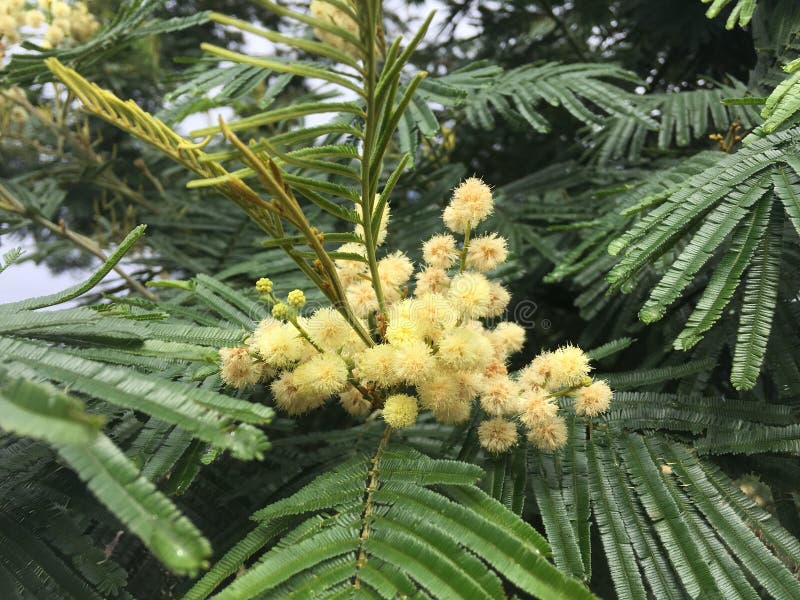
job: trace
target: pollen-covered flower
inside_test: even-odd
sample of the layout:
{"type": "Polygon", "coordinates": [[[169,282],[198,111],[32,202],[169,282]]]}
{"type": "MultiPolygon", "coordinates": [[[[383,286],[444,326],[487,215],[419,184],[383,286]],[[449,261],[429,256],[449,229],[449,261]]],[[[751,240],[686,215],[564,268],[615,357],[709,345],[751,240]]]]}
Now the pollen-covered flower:
{"type": "Polygon", "coordinates": [[[549,452],[553,452],[562,448],[566,445],[568,437],[568,432],[566,423],[562,417],[556,416],[550,419],[544,420],[536,424],[528,433],[528,440],[541,450],[549,452]]]}
{"type": "Polygon", "coordinates": [[[606,381],[598,380],[588,386],[580,388],[576,391],[575,401],[574,405],[576,414],[580,416],[595,417],[607,411],[610,405],[613,393],[606,381]]]}
{"type": "MultiPolygon", "coordinates": [[[[352,17],[336,6],[324,0],[312,0],[310,4],[310,13],[315,18],[345,30],[357,38],[360,36],[358,23],[352,17]]],[[[355,58],[359,57],[358,47],[334,33],[318,27],[314,27],[314,35],[321,41],[355,58]]],[[[344,0],[348,4],[352,6],[352,1],[344,0]]]]}
{"type": "Polygon", "coordinates": [[[522,384],[531,389],[543,388],[551,374],[553,366],[553,352],[542,352],[534,358],[530,364],[520,371],[519,380],[522,384]]]}
{"type": "Polygon", "coordinates": [[[25,24],[30,27],[35,28],[39,28],[43,24],[44,20],[44,16],[42,12],[38,10],[29,10],[25,12],[25,24]]]}
{"type": "Polygon", "coordinates": [[[433,267],[429,267],[417,273],[416,278],[417,282],[415,292],[416,296],[422,296],[432,293],[442,293],[446,292],[450,285],[451,281],[445,270],[441,268],[433,267]]]}
{"type": "Polygon", "coordinates": [[[5,37],[7,43],[15,43],[17,36],[18,36],[16,19],[13,16],[5,14],[0,14],[0,37],[5,37]]]}
{"type": "Polygon", "coordinates": [[[349,414],[354,417],[362,417],[369,413],[372,405],[368,400],[364,398],[360,391],[351,385],[347,389],[339,394],[339,401],[343,409],[349,414]]]}
{"type": "Polygon", "coordinates": [[[312,340],[323,349],[329,351],[337,351],[349,342],[350,336],[351,328],[342,315],[338,311],[331,307],[324,307],[317,310],[306,322],[305,328],[312,340]]]}
{"type": "Polygon", "coordinates": [[[525,342],[525,330],[517,324],[512,322],[500,322],[490,334],[490,340],[497,355],[504,356],[509,356],[521,350],[525,342]]]}
{"type": "Polygon", "coordinates": [[[478,437],[481,446],[489,452],[493,454],[499,454],[507,451],[516,445],[517,441],[517,429],[515,424],[502,418],[494,418],[494,419],[483,421],[478,429],[478,437]]]}
{"type": "Polygon", "coordinates": [[[476,398],[484,389],[486,378],[482,373],[475,371],[457,371],[453,373],[458,385],[461,398],[469,405],[471,405],[472,400],[476,398]]]}
{"type": "Polygon", "coordinates": [[[418,406],[416,398],[405,394],[396,394],[388,397],[384,405],[383,412],[383,417],[386,423],[392,427],[397,429],[407,427],[413,425],[416,421],[418,414],[418,406]]]}
{"type": "Polygon", "coordinates": [[[588,376],[590,369],[589,360],[585,353],[578,347],[570,345],[566,345],[553,352],[550,361],[550,372],[547,384],[548,389],[555,390],[581,384],[588,376]]]}
{"type": "Polygon", "coordinates": [[[465,272],[454,277],[448,290],[448,297],[455,307],[468,317],[473,318],[487,317],[491,298],[491,287],[489,281],[480,273],[465,272]]]}
{"type": "Polygon", "coordinates": [[[497,376],[503,376],[508,375],[508,371],[507,367],[504,363],[497,359],[491,361],[483,371],[483,376],[489,378],[497,376]]]}
{"type": "Polygon", "coordinates": [[[262,375],[262,364],[254,360],[247,347],[229,347],[220,349],[219,353],[221,365],[220,372],[220,376],[223,382],[227,385],[236,388],[242,388],[257,383],[262,375]]]}
{"type": "Polygon", "coordinates": [[[345,387],[347,383],[348,372],[347,365],[341,357],[333,353],[318,354],[299,366],[294,371],[294,382],[299,392],[303,395],[321,395],[326,397],[341,392],[345,387]]]}
{"type": "Polygon", "coordinates": [[[430,347],[425,342],[417,340],[413,340],[399,345],[396,352],[395,373],[398,379],[408,384],[415,385],[423,381],[429,377],[436,367],[436,360],[433,355],[430,347]]]}
{"type": "Polygon", "coordinates": [[[452,235],[446,234],[439,234],[431,237],[428,241],[424,242],[422,247],[424,260],[429,266],[437,268],[446,269],[452,267],[458,258],[458,252],[456,249],[456,240],[452,235]]]}
{"type": "Polygon", "coordinates": [[[506,288],[500,284],[495,282],[490,282],[490,290],[489,301],[487,311],[485,316],[491,318],[501,316],[506,309],[511,299],[510,294],[506,288]]]}
{"type": "Polygon", "coordinates": [[[411,260],[399,250],[381,259],[378,263],[378,274],[383,287],[396,288],[407,283],[414,269],[411,260]]]}
{"type": "Polygon", "coordinates": [[[57,25],[51,25],[47,30],[45,34],[44,41],[51,47],[55,47],[59,45],[65,38],[66,34],[62,28],[57,25]]]}
{"type": "Polygon", "coordinates": [[[301,393],[296,385],[294,372],[288,371],[284,371],[281,377],[273,381],[270,387],[277,408],[292,416],[300,415],[320,407],[325,401],[328,396],[320,395],[311,395],[301,393]]]}
{"type": "Polygon", "coordinates": [[[506,239],[493,233],[484,236],[475,238],[470,241],[467,253],[467,266],[481,272],[486,272],[495,268],[504,262],[508,256],[508,251],[506,239]]]}
{"type": "Polygon", "coordinates": [[[413,316],[416,320],[419,329],[422,336],[437,342],[444,330],[454,327],[458,324],[458,313],[444,296],[438,293],[429,293],[414,300],[413,309],[413,316]]]}
{"type": "Polygon", "coordinates": [[[518,388],[515,382],[504,376],[496,376],[485,380],[480,398],[481,406],[486,413],[493,416],[500,416],[516,412],[519,392],[518,388]]]}
{"type": "Polygon", "coordinates": [[[347,299],[357,316],[365,318],[371,313],[378,310],[379,307],[377,297],[372,285],[369,281],[360,281],[346,288],[346,293],[347,299]]]}
{"type": "Polygon", "coordinates": [[[454,190],[452,200],[443,213],[443,218],[446,226],[451,230],[457,233],[464,233],[468,225],[473,227],[492,213],[493,209],[493,201],[491,189],[477,177],[471,177],[464,181],[454,190]]]}
{"type": "Polygon", "coordinates": [[[518,401],[517,407],[520,420],[528,429],[532,429],[542,422],[551,420],[556,417],[558,410],[558,406],[547,395],[545,391],[540,390],[530,390],[521,394],[518,401]]]}
{"type": "Polygon", "coordinates": [[[278,368],[285,368],[300,360],[307,352],[308,343],[300,337],[298,331],[290,324],[283,324],[276,327],[269,326],[266,330],[254,335],[254,344],[263,361],[269,365],[278,368]]]}
{"type": "Polygon", "coordinates": [[[366,349],[356,355],[355,360],[356,366],[358,370],[358,375],[364,382],[371,382],[380,387],[390,387],[399,383],[399,381],[395,367],[397,349],[393,346],[386,344],[381,344],[376,346],[366,349]]]}
{"type": "Polygon", "coordinates": [[[386,329],[386,338],[392,345],[399,345],[422,339],[422,333],[416,320],[405,317],[397,317],[390,321],[386,329]]]}
{"type": "Polygon", "coordinates": [[[488,340],[480,333],[464,327],[457,327],[445,331],[439,342],[438,358],[446,366],[455,370],[468,371],[472,370],[480,372],[493,360],[493,350],[488,340]]]}
{"type": "Polygon", "coordinates": [[[65,2],[57,0],[51,4],[50,11],[52,15],[56,18],[65,18],[69,16],[72,10],[72,8],[65,2]]]}
{"type": "Polygon", "coordinates": [[[436,369],[430,377],[416,386],[422,406],[427,409],[433,410],[452,403],[461,403],[462,395],[462,391],[458,381],[454,373],[441,369],[436,369]]]}

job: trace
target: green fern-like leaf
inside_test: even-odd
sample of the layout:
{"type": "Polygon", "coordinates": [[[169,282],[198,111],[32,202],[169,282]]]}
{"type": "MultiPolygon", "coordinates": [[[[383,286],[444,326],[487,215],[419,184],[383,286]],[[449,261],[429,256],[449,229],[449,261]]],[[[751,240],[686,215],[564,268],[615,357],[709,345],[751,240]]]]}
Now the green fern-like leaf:
{"type": "Polygon", "coordinates": [[[507,509],[472,485],[483,474],[479,468],[463,463],[428,458],[412,450],[381,448],[373,458],[361,457],[348,462],[313,481],[295,495],[271,505],[253,515],[262,524],[222,560],[224,565],[190,591],[186,598],[204,598],[224,577],[286,527],[288,518],[303,518],[236,581],[221,590],[215,597],[230,598],[261,594],[267,597],[321,597],[328,591],[364,590],[382,597],[413,593],[417,586],[434,597],[503,597],[501,577],[527,592],[542,598],[592,597],[579,583],[561,574],[544,558],[550,550],[542,537],[507,509]]]}
{"type": "MultiPolygon", "coordinates": [[[[746,27],[751,20],[756,8],[756,0],[735,0],[735,3],[726,22],[726,29],[733,29],[737,24],[741,27],[746,27]]],[[[706,12],[707,18],[713,18],[719,15],[722,10],[731,3],[732,0],[700,0],[704,3],[712,3],[706,12]]]]}
{"type": "Polygon", "coordinates": [[[777,299],[777,293],[780,273],[782,232],[783,224],[781,219],[774,219],[761,242],[749,270],[745,284],[738,336],[735,350],[731,380],[736,389],[751,389],[755,384],[765,355],[777,299]]]}
{"type": "Polygon", "coordinates": [[[210,553],[210,546],[200,533],[177,509],[170,501],[145,480],[125,456],[99,429],[101,422],[96,416],[87,415],[76,401],[52,388],[20,379],[13,379],[0,390],[0,403],[3,407],[0,426],[15,433],[44,440],[55,447],[61,456],[76,472],[94,494],[169,567],[179,573],[195,573],[210,553]]]}
{"type": "Polygon", "coordinates": [[[198,25],[208,21],[209,12],[199,12],[188,17],[162,20],[152,19],[153,12],[157,9],[157,5],[143,0],[127,0],[114,13],[114,17],[109,24],[89,40],[72,48],[60,50],[47,50],[35,47],[40,52],[30,53],[15,53],[9,62],[0,73],[0,77],[5,84],[20,84],[47,78],[48,70],[42,61],[42,57],[56,57],[66,64],[79,65],[84,68],[96,64],[103,64],[112,54],[117,53],[136,41],[148,36],[178,31],[198,25]]]}

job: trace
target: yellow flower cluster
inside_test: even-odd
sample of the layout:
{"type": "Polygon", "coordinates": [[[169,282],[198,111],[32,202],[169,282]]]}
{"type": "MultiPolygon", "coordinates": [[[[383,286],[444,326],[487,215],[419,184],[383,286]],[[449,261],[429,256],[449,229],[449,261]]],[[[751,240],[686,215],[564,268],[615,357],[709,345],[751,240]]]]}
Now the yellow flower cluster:
{"type": "Polygon", "coordinates": [[[40,0],[34,2],[23,0],[0,0],[0,59],[3,58],[4,49],[20,42],[23,37],[38,37],[40,45],[46,48],[52,48],[67,44],[86,41],[95,34],[99,27],[97,19],[89,12],[87,3],[81,1],[71,4],[62,0],[40,0]],[[37,8],[30,8],[33,4],[37,8]]]}
{"type": "MultiPolygon", "coordinates": [[[[437,234],[422,244],[423,265],[416,274],[413,262],[402,252],[389,253],[377,262],[377,270],[369,270],[364,243],[347,243],[337,250],[335,265],[352,309],[364,329],[372,332],[374,344],[368,346],[338,309],[321,307],[306,317],[297,312],[306,302],[301,290],[290,291],[285,302],[273,296],[271,280],[261,279],[255,284],[263,299],[273,303],[272,318],[262,321],[247,342],[249,347],[221,351],[221,376],[226,383],[237,388],[272,378],[271,389],[277,408],[295,416],[319,407],[336,394],[347,413],[359,416],[380,408],[385,422],[396,429],[413,425],[421,411],[430,411],[439,422],[449,424],[465,423],[476,408],[486,417],[478,428],[479,443],[490,453],[505,452],[518,443],[518,427],[523,427],[532,443],[544,451],[555,451],[567,442],[567,426],[555,398],[573,396],[575,412],[579,416],[592,418],[607,410],[613,393],[605,382],[589,379],[590,361],[580,349],[571,345],[540,354],[514,378],[508,374],[507,360],[525,345],[525,331],[518,324],[500,319],[511,298],[506,288],[484,275],[508,259],[507,241],[495,233],[471,238],[471,231],[494,210],[491,188],[475,177],[457,187],[442,217],[451,232],[464,235],[460,242],[451,234],[437,234]],[[384,302],[381,308],[376,288],[381,288],[384,302]],[[375,272],[381,285],[372,280],[375,272]]],[[[389,217],[383,220],[376,243],[384,241],[389,217]]],[[[354,232],[363,239],[363,228],[354,232]]]]}
{"type": "Polygon", "coordinates": [[[19,101],[24,101],[26,98],[25,92],[18,86],[13,86],[4,90],[0,90],[0,122],[0,136],[5,131],[14,131],[22,128],[29,118],[28,112],[19,101]]]}

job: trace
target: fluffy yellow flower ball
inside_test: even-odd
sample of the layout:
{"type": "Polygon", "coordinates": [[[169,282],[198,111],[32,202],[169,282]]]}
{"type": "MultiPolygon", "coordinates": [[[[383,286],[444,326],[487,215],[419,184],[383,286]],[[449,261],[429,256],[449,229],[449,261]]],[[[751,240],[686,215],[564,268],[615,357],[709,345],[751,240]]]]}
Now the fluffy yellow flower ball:
{"type": "Polygon", "coordinates": [[[436,267],[429,267],[417,273],[416,278],[416,282],[415,294],[419,297],[433,293],[442,293],[446,292],[450,285],[451,281],[447,273],[444,269],[436,267]]]}
{"type": "Polygon", "coordinates": [[[442,364],[454,370],[463,371],[476,371],[481,372],[493,359],[493,350],[487,338],[477,331],[463,327],[457,327],[445,331],[439,342],[439,349],[438,356],[442,364]]]}
{"type": "Polygon", "coordinates": [[[406,317],[398,317],[390,321],[386,329],[386,338],[392,345],[398,345],[414,341],[419,341],[422,337],[422,333],[416,320],[406,317]]]}
{"type": "Polygon", "coordinates": [[[317,310],[307,321],[305,325],[306,330],[313,341],[324,350],[329,351],[337,351],[350,342],[351,327],[340,313],[332,307],[324,307],[317,310]]]}
{"type": "Polygon", "coordinates": [[[383,412],[383,417],[386,423],[390,426],[397,429],[407,427],[413,425],[416,421],[418,414],[418,407],[416,398],[405,394],[396,394],[388,397],[384,405],[383,412]]]}
{"type": "Polygon", "coordinates": [[[452,235],[446,234],[439,234],[432,237],[427,241],[422,244],[423,258],[429,266],[442,269],[452,268],[459,256],[456,246],[456,240],[452,235]]]}
{"type": "Polygon", "coordinates": [[[271,387],[272,394],[277,408],[285,412],[291,416],[297,416],[318,408],[324,404],[327,396],[319,394],[315,395],[301,393],[295,381],[294,372],[284,371],[280,377],[272,382],[271,387]]]}
{"type": "Polygon", "coordinates": [[[453,277],[448,292],[448,297],[456,308],[469,318],[478,318],[487,316],[491,299],[492,287],[486,277],[478,273],[466,272],[453,277]]]}
{"type": "Polygon", "coordinates": [[[581,416],[594,417],[599,415],[607,411],[613,396],[613,392],[605,381],[599,380],[586,387],[579,388],[576,393],[574,406],[577,415],[581,416]]]}
{"type": "Polygon", "coordinates": [[[397,372],[395,367],[397,349],[393,346],[386,344],[381,344],[364,350],[355,356],[355,360],[358,376],[362,381],[374,383],[377,387],[390,387],[399,383],[397,372]]]}
{"type": "Polygon", "coordinates": [[[568,432],[566,424],[563,418],[557,416],[538,422],[530,430],[528,434],[528,440],[541,450],[549,452],[553,452],[562,448],[566,445],[568,437],[568,432]]]}
{"type": "Polygon", "coordinates": [[[338,355],[331,353],[318,354],[299,366],[294,371],[294,382],[300,394],[314,396],[320,395],[326,397],[340,392],[345,389],[347,383],[348,371],[345,361],[338,355]]]}
{"type": "Polygon", "coordinates": [[[547,395],[542,389],[526,391],[519,397],[518,408],[520,412],[519,416],[520,420],[530,431],[543,422],[549,421],[557,417],[558,407],[547,395]]]}
{"type": "Polygon", "coordinates": [[[468,225],[472,228],[492,213],[493,209],[493,199],[491,189],[480,178],[471,177],[464,181],[454,190],[452,200],[443,213],[443,219],[446,226],[455,233],[464,233],[468,225]]]}
{"type": "Polygon", "coordinates": [[[346,289],[346,293],[347,299],[357,316],[364,318],[368,317],[370,313],[376,311],[379,307],[377,297],[370,281],[361,280],[346,289]]]}
{"type": "Polygon", "coordinates": [[[517,444],[517,429],[515,424],[502,418],[496,418],[482,422],[478,429],[478,437],[481,446],[492,454],[498,454],[506,452],[517,444]]]}
{"type": "Polygon", "coordinates": [[[433,355],[430,347],[423,341],[415,340],[398,345],[395,355],[395,375],[397,379],[411,385],[415,385],[427,379],[435,369],[436,365],[436,360],[433,355]]]}
{"type": "Polygon", "coordinates": [[[229,347],[219,349],[220,362],[221,364],[220,373],[220,377],[225,384],[235,388],[242,388],[257,383],[263,374],[262,364],[255,361],[246,347],[229,347]]]}
{"type": "Polygon", "coordinates": [[[486,413],[493,416],[500,416],[513,413],[516,409],[519,392],[516,383],[505,376],[496,376],[487,379],[484,384],[480,399],[481,406],[486,413]]]}
{"type": "Polygon", "coordinates": [[[406,255],[399,251],[397,251],[378,261],[378,273],[381,283],[384,288],[396,288],[407,283],[414,269],[412,262],[406,255]]]}
{"type": "Polygon", "coordinates": [[[490,334],[490,340],[497,354],[501,356],[509,356],[521,350],[524,345],[526,336],[525,331],[522,327],[515,323],[511,322],[500,322],[490,334]]]}
{"type": "Polygon", "coordinates": [[[263,361],[269,365],[278,368],[285,368],[300,360],[308,353],[308,343],[300,337],[296,329],[291,324],[279,324],[275,326],[270,326],[254,334],[254,344],[263,361]]]}
{"type": "Polygon", "coordinates": [[[368,400],[364,398],[360,391],[350,384],[345,390],[339,394],[339,402],[343,409],[349,414],[354,417],[363,417],[368,414],[371,408],[371,404],[368,400]]]}
{"type": "Polygon", "coordinates": [[[568,345],[560,348],[553,352],[550,361],[550,372],[547,384],[548,389],[555,390],[581,384],[588,376],[590,369],[589,359],[581,349],[575,346],[568,345]]]}
{"type": "Polygon", "coordinates": [[[492,318],[501,316],[506,309],[511,300],[511,296],[507,289],[499,283],[491,282],[490,285],[490,293],[488,307],[486,316],[492,318]]]}
{"type": "Polygon", "coordinates": [[[505,238],[498,236],[495,232],[484,236],[475,238],[470,241],[467,253],[467,266],[481,272],[486,272],[494,269],[507,260],[508,254],[507,242],[505,238]]]}

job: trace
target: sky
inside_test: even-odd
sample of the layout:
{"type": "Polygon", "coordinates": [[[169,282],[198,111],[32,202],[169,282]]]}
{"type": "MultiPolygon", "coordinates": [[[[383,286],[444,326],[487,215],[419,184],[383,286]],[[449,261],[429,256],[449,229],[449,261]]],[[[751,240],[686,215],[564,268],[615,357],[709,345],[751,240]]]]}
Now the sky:
{"type": "MultiPolygon", "coordinates": [[[[13,265],[0,274],[0,304],[59,291],[86,279],[92,271],[100,265],[99,260],[95,260],[92,267],[84,270],[78,269],[56,274],[43,264],[37,264],[32,261],[26,261],[13,265]]],[[[384,3],[384,10],[391,11],[410,26],[421,23],[431,10],[442,7],[440,2],[429,0],[420,5],[410,6],[408,3],[396,0],[389,0],[384,3]]],[[[180,125],[180,132],[185,133],[217,122],[217,115],[221,113],[228,118],[230,111],[221,109],[191,116],[180,125]]],[[[250,53],[264,55],[273,51],[270,43],[263,39],[247,33],[245,50],[250,53]]],[[[33,238],[18,239],[3,235],[0,239],[0,256],[17,246],[33,251],[33,238]]],[[[445,12],[439,9],[428,32],[427,40],[431,40],[441,29],[446,19],[445,12]]],[[[475,31],[466,18],[460,24],[455,33],[456,38],[470,37],[475,31]]],[[[106,279],[114,279],[113,271],[106,279]]]]}

